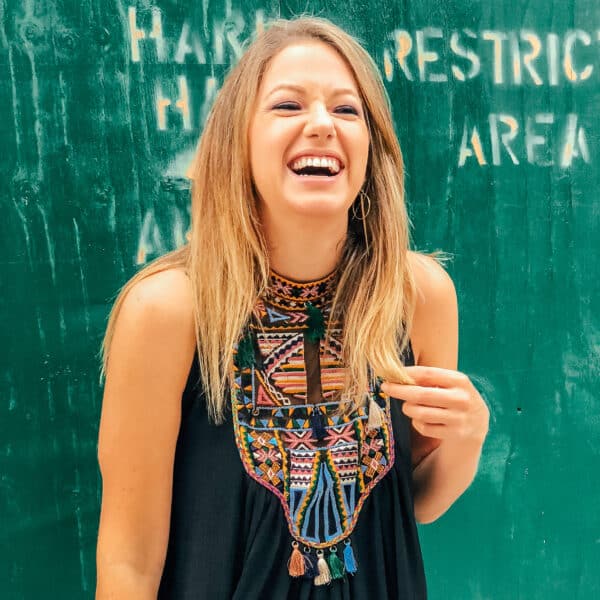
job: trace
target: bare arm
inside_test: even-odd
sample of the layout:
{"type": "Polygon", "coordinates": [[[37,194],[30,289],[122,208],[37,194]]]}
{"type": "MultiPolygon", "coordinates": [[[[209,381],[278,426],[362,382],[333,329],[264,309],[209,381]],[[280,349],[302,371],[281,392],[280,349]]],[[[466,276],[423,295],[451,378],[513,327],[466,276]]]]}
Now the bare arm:
{"type": "Polygon", "coordinates": [[[195,342],[190,283],[183,271],[171,270],[155,274],[135,285],[126,296],[117,320],[107,369],[98,444],[98,456],[103,484],[103,491],[97,550],[97,577],[96,600],[137,600],[156,599],[166,553],[169,531],[174,454],[180,422],[181,397],[194,354],[195,342]]]}
{"type": "Polygon", "coordinates": [[[458,311],[454,285],[444,270],[430,258],[411,255],[420,294],[415,311],[412,338],[417,367],[407,369],[416,382],[413,386],[392,384],[389,391],[393,397],[405,400],[402,409],[412,420],[414,501],[416,521],[428,524],[441,516],[469,486],[475,476],[488,425],[489,412],[484,402],[467,377],[457,371],[458,351],[458,311]]]}

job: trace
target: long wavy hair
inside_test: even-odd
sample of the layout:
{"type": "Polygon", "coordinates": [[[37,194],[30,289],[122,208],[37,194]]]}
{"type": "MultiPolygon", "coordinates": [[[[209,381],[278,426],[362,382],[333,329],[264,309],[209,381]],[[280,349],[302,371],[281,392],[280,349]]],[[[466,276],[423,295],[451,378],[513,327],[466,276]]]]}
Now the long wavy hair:
{"type": "Polygon", "coordinates": [[[375,62],[354,38],[324,18],[304,17],[290,20],[276,20],[258,34],[226,78],[207,119],[191,170],[191,232],[189,243],[149,263],[123,286],[112,308],[102,346],[102,378],[106,373],[115,323],[125,295],[140,280],[165,269],[184,268],[191,282],[200,373],[210,418],[216,423],[223,423],[229,403],[227,391],[231,385],[234,348],[259,299],[269,285],[269,256],[258,213],[258,200],[251,173],[248,133],[260,82],[271,59],[287,45],[304,41],[320,41],[334,48],[346,62],[354,75],[364,108],[371,141],[365,182],[348,215],[348,232],[338,265],[339,275],[327,329],[337,320],[343,325],[343,361],[345,374],[343,389],[339,391],[340,411],[345,413],[363,405],[370,377],[409,383],[400,355],[407,346],[416,291],[408,260],[409,222],[404,200],[403,161],[393,125],[388,97],[375,62]],[[370,199],[370,209],[365,213],[363,198],[370,199]]]}

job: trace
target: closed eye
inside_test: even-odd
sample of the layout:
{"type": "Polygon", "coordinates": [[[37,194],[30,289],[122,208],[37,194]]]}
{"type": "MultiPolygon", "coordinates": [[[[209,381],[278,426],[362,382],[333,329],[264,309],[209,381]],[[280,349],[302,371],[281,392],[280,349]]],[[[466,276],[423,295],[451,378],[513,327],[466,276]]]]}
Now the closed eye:
{"type": "Polygon", "coordinates": [[[279,110],[296,110],[300,108],[298,104],[294,102],[291,102],[287,101],[289,102],[284,102],[276,105],[272,108],[279,110]]]}
{"type": "Polygon", "coordinates": [[[343,114],[349,114],[358,115],[359,113],[357,109],[353,107],[348,105],[344,105],[336,108],[335,111],[336,112],[343,114]]]}

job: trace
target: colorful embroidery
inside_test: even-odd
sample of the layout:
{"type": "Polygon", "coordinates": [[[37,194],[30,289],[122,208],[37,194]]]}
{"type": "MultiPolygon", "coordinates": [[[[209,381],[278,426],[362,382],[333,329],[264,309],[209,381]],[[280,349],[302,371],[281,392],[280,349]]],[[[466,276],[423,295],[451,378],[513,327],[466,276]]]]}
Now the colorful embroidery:
{"type": "Polygon", "coordinates": [[[292,282],[272,273],[269,293],[257,306],[263,329],[251,322],[236,347],[232,404],[236,440],[243,464],[248,474],[280,499],[293,541],[293,550],[289,565],[290,575],[312,577],[317,585],[356,571],[356,562],[348,539],[356,524],[362,506],[374,487],[390,469],[394,461],[394,447],[389,402],[379,388],[379,379],[372,390],[364,390],[370,402],[347,416],[336,416],[335,392],[341,390],[343,378],[341,330],[334,325],[326,337],[324,325],[328,318],[335,279],[335,273],[322,280],[305,284],[292,282]],[[317,343],[320,377],[320,397],[318,402],[309,402],[306,351],[307,340],[317,343]],[[342,564],[337,554],[336,543],[345,542],[342,564]],[[326,562],[324,548],[329,551],[326,562]]]}

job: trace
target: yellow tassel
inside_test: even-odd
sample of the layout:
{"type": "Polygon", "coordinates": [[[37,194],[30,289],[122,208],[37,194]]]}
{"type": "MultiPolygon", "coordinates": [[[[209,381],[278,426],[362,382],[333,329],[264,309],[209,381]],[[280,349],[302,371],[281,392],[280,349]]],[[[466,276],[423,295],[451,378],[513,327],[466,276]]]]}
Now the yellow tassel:
{"type": "Polygon", "coordinates": [[[320,585],[329,584],[331,581],[331,573],[327,564],[324,558],[324,554],[322,550],[318,550],[317,553],[318,560],[317,565],[318,572],[319,574],[315,577],[314,582],[315,585],[320,585]]]}
{"type": "Polygon", "coordinates": [[[298,548],[298,544],[295,540],[292,544],[293,550],[290,558],[288,562],[288,567],[289,575],[293,577],[299,577],[304,575],[305,571],[305,562],[301,552],[300,552],[298,548]]]}
{"type": "Polygon", "coordinates": [[[368,429],[379,429],[383,425],[384,419],[384,414],[383,410],[375,401],[371,396],[369,404],[369,412],[367,425],[368,429]]]}

